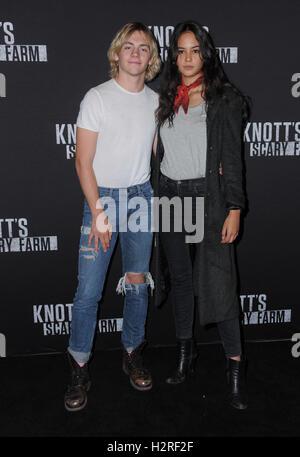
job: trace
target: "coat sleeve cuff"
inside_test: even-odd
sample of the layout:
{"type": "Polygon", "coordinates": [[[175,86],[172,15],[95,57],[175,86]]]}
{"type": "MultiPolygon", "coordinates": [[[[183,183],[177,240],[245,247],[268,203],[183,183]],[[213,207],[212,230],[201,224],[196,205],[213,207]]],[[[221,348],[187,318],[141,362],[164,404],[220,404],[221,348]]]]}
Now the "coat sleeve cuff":
{"type": "Polygon", "coordinates": [[[227,209],[229,213],[230,210],[238,210],[238,208],[241,212],[242,214],[243,208],[241,206],[235,205],[229,205],[231,204],[227,205],[227,209]]]}

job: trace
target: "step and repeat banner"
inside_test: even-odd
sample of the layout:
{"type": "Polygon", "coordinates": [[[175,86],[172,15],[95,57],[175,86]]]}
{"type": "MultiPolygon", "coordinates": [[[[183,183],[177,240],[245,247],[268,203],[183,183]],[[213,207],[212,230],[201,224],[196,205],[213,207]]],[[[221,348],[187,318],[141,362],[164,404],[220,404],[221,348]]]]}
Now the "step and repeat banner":
{"type": "MultiPolygon", "coordinates": [[[[300,95],[299,24],[300,14],[298,1],[254,0],[250,2],[213,0],[209,2],[184,1],[184,9],[180,0],[148,1],[86,1],[77,6],[72,1],[2,0],[0,10],[0,144],[1,156],[0,179],[0,263],[1,267],[0,356],[60,352],[67,346],[72,314],[72,303],[77,283],[77,259],[83,203],[83,197],[74,167],[76,144],[75,125],[80,103],[87,90],[109,79],[109,66],[106,53],[114,34],[127,22],[142,21],[152,29],[158,41],[162,62],[166,59],[170,36],[176,23],[188,19],[196,20],[209,29],[229,78],[253,100],[252,115],[244,134],[244,150],[249,210],[243,221],[241,235],[237,247],[240,300],[244,318],[243,334],[247,341],[258,340],[290,339],[300,328],[300,317],[298,285],[299,231],[300,95]]],[[[120,246],[117,246],[110,267],[103,298],[100,303],[95,348],[104,349],[120,347],[123,299],[114,292],[121,274],[120,246]]],[[[171,303],[167,302],[161,309],[148,308],[147,338],[151,346],[173,344],[175,338],[171,303]]],[[[195,333],[198,342],[206,343],[220,340],[215,326],[201,328],[196,318],[195,333]]],[[[156,90],[161,82],[158,77],[150,86],[156,90]]]]}

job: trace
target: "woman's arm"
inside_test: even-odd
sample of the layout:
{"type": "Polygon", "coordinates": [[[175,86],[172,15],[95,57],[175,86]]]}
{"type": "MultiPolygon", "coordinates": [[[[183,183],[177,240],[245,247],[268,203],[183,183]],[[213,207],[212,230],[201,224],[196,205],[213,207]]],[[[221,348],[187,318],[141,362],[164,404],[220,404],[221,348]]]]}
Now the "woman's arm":
{"type": "Polygon", "coordinates": [[[154,138],[153,145],[153,151],[154,155],[156,155],[157,145],[158,138],[158,134],[156,133],[154,138]]]}
{"type": "Polygon", "coordinates": [[[240,101],[237,98],[224,103],[223,110],[224,115],[223,122],[222,160],[222,174],[223,178],[226,204],[229,213],[224,222],[222,233],[222,238],[221,243],[232,243],[238,235],[240,222],[240,214],[245,205],[245,199],[243,187],[242,145],[242,110],[240,101]]]}
{"type": "Polygon", "coordinates": [[[222,152],[221,156],[223,179],[225,195],[226,205],[228,209],[232,208],[238,208],[243,209],[245,206],[245,198],[243,186],[242,141],[242,108],[240,100],[235,96],[235,99],[223,103],[223,121],[222,144],[222,152]]]}

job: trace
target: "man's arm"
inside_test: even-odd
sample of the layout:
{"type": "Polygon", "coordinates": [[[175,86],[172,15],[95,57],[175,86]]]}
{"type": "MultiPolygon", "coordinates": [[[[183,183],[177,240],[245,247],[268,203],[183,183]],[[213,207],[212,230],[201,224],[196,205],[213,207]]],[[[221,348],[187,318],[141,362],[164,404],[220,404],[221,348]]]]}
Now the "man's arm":
{"type": "MultiPolygon", "coordinates": [[[[90,245],[93,237],[95,238],[94,242],[94,246],[96,253],[98,250],[100,240],[104,252],[108,249],[111,236],[111,232],[108,225],[108,230],[103,232],[99,231],[96,224],[97,218],[103,211],[103,207],[99,207],[99,195],[97,183],[94,171],[92,165],[96,150],[96,146],[98,137],[98,132],[93,131],[77,127],[76,136],[76,155],[75,166],[82,190],[85,196],[92,215],[92,219],[91,232],[89,237],[88,244],[90,245]]],[[[104,220],[108,223],[107,216],[104,220]]]]}

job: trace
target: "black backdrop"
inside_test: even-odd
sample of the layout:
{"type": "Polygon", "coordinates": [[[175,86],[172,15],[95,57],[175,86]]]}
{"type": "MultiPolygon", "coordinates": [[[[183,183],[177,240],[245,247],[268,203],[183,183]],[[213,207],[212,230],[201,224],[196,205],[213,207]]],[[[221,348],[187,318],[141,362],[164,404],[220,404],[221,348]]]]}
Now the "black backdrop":
{"type": "MultiPolygon", "coordinates": [[[[158,39],[164,59],[170,31],[177,22],[193,18],[209,28],[229,77],[253,99],[253,113],[245,133],[245,158],[249,207],[237,249],[240,278],[241,305],[244,311],[244,333],[247,340],[289,339],[300,328],[300,311],[298,305],[298,253],[299,214],[297,192],[299,188],[300,125],[299,114],[300,89],[299,32],[299,0],[226,1],[214,0],[207,2],[185,1],[183,6],[179,0],[111,2],[85,0],[79,7],[73,1],[2,1],[0,12],[0,136],[1,158],[0,184],[1,188],[0,227],[1,300],[0,315],[0,356],[61,351],[66,348],[77,272],[77,254],[82,208],[82,194],[74,169],[74,127],[81,99],[88,89],[108,79],[109,68],[106,53],[114,34],[127,22],[138,20],[152,27],[158,39]]],[[[121,272],[119,246],[112,261],[103,300],[100,305],[96,348],[112,348],[120,346],[120,331],[122,323],[122,298],[114,293],[121,272]]],[[[149,308],[147,334],[150,345],[170,344],[175,340],[170,306],[168,302],[162,309],[149,308]]],[[[215,327],[203,329],[196,323],[196,334],[198,342],[211,342],[219,339],[215,327]]],[[[159,87],[159,78],[149,86],[159,87]]]]}

